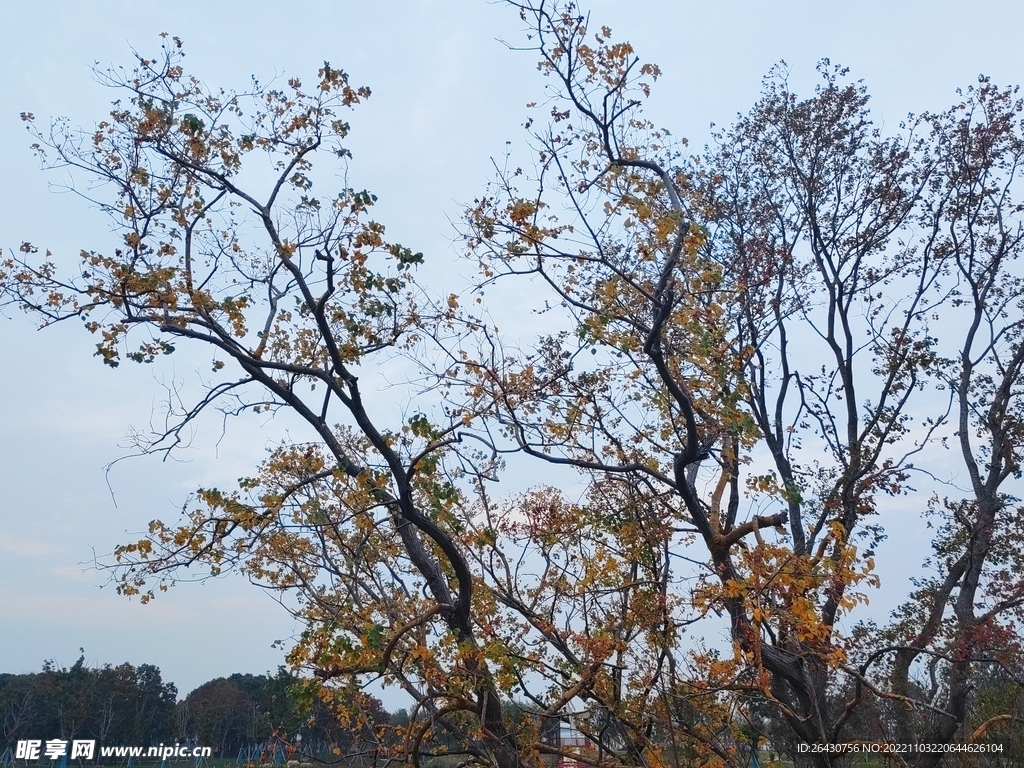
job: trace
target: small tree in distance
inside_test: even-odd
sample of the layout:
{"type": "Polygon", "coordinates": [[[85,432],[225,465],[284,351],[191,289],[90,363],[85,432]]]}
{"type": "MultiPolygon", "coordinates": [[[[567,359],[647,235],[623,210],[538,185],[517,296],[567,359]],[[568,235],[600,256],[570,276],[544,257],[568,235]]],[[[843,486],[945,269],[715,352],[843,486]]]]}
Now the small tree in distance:
{"type": "MultiPolygon", "coordinates": [[[[370,95],[326,63],[313,86],[253,87],[247,94],[212,90],[185,74],[176,37],[128,75],[108,74],[108,83],[129,95],[94,132],[79,134],[60,121],[36,145],[49,163],[78,169],[113,193],[98,200],[124,236],[112,254],[85,250],[72,278],[28,243],[2,267],[4,295],[47,322],[81,317],[105,363],[151,362],[186,340],[215,353],[210,390],[145,448],[170,451],[182,429],[211,406],[232,412],[290,410],[310,428],[308,442],[283,444],[235,491],[201,489],[197,506],[175,525],[151,522],[149,537],[117,549],[121,591],[148,600],[185,566],[202,562],[213,575],[231,567],[284,594],[306,629],[288,659],[320,682],[319,695],[383,757],[413,762],[441,753],[503,768],[571,757],[593,765],[743,765],[760,733],[800,763],[838,766],[846,757],[797,747],[869,739],[940,745],[1010,733],[1016,710],[971,712],[971,691],[995,669],[1019,687],[1022,517],[1011,487],[1020,474],[1022,338],[1020,207],[1011,200],[1024,150],[1019,97],[982,79],[949,113],[921,116],[890,138],[871,126],[865,89],[825,62],[815,95],[799,100],[777,69],[754,108],[698,157],[642,117],[641,107],[660,71],[569,6],[514,2],[552,85],[550,123],[531,129],[534,168],[508,168],[465,214],[465,245],[482,272],[477,289],[531,278],[552,332],[518,352],[460,287],[433,300],[412,281],[423,255],[388,241],[366,191],[314,194],[315,160],[347,157],[343,112],[370,95]],[[929,573],[888,624],[857,620],[873,584],[876,552],[897,506],[917,506],[935,532],[929,573]],[[552,487],[496,499],[490,487],[506,450],[579,471],[587,488],[577,500],[552,487]],[[366,400],[359,378],[397,358],[417,360],[421,372],[402,414],[366,400]],[[370,679],[403,689],[413,701],[406,721],[386,726],[359,707],[370,679]],[[565,715],[591,746],[564,748],[546,735],[565,715]],[[726,650],[699,638],[721,632],[729,636],[726,650]]],[[[902,756],[914,765],[937,765],[943,753],[922,748],[902,756]]]]}

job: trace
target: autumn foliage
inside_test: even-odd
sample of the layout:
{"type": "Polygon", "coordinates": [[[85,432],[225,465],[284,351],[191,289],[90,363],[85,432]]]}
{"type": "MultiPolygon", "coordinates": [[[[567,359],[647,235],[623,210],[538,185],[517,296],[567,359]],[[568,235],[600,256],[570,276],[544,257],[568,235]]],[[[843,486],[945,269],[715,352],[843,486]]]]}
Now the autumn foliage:
{"type": "MultiPolygon", "coordinates": [[[[345,162],[346,113],[370,94],[326,63],[314,80],[236,93],[211,89],[185,73],[178,39],[110,85],[127,95],[91,134],[58,122],[36,133],[43,161],[106,183],[98,201],[117,223],[122,241],[68,262],[26,245],[3,264],[4,296],[47,322],[80,317],[105,363],[151,362],[181,343],[203,345],[215,355],[210,388],[144,448],[171,451],[182,429],[210,407],[236,414],[287,409],[309,429],[305,441],[283,443],[235,489],[200,489],[182,521],[150,523],[149,536],[116,549],[120,590],[148,601],[189,565],[237,570],[281,596],[306,628],[288,656],[345,722],[371,723],[358,694],[373,680],[404,691],[413,703],[408,724],[373,725],[377,757],[414,763],[434,754],[495,766],[538,765],[568,756],[591,765],[746,765],[757,743],[805,764],[840,765],[842,756],[798,753],[798,745],[874,740],[914,743],[986,742],[1020,723],[1019,698],[979,697],[987,679],[1019,692],[1022,511],[1013,491],[1021,475],[1024,227],[1015,198],[1024,151],[1020,98],[982,78],[948,111],[914,117],[889,136],[871,123],[865,87],[826,61],[809,99],[792,94],[782,67],[771,72],[755,107],[698,153],[642,116],[661,71],[568,5],[509,3],[520,11],[551,96],[526,124],[534,154],[525,169],[510,162],[465,212],[461,234],[477,283],[418,288],[413,276],[424,255],[389,240],[366,191],[314,192],[315,163],[345,162]],[[867,613],[881,542],[927,529],[933,548],[913,593],[888,621],[867,613]],[[540,487],[509,497],[494,484],[512,453],[518,465],[563,468],[583,490],[540,487]],[[497,324],[503,288],[525,282],[546,334],[520,339],[497,324]],[[388,365],[408,373],[402,411],[359,380],[388,365]],[[590,739],[586,749],[559,747],[549,724],[565,716],[590,739]]],[[[935,766],[942,753],[919,752],[906,761],[935,766]]]]}

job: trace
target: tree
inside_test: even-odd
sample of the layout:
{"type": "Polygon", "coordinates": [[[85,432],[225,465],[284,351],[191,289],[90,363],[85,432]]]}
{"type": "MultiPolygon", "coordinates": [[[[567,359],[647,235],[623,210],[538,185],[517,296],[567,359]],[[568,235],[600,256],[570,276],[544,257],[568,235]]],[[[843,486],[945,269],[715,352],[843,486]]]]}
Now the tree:
{"type": "MultiPolygon", "coordinates": [[[[919,117],[892,138],[871,126],[864,86],[845,81],[846,71],[822,62],[823,83],[809,100],[791,93],[782,68],[769,75],[761,102],[687,165],[665,132],[640,118],[640,106],[657,71],[601,30],[591,43],[584,19],[574,10],[527,4],[542,67],[555,82],[554,124],[533,133],[539,170],[532,180],[518,168],[503,175],[470,213],[469,243],[490,280],[531,275],[552,292],[542,310],[565,321],[526,356],[483,348],[476,377],[506,435],[520,449],[543,460],[577,466],[592,477],[586,532],[608,539],[627,529],[613,576],[621,618],[607,605],[611,687],[591,702],[640,730],[655,689],[683,699],[695,683],[672,668],[678,639],[641,644],[652,660],[622,662],[642,634],[671,633],[717,609],[726,613],[734,649],[730,659],[696,654],[698,689],[752,693],[767,701],[798,742],[832,743],[860,736],[846,727],[869,694],[892,703],[898,742],[947,743],[961,735],[972,678],[987,665],[1011,667],[1019,657],[1022,586],[1019,565],[1003,542],[1020,535],[1020,512],[1004,483],[1020,476],[1019,385],[1021,370],[1020,207],[1012,201],[1021,159],[1021,100],[983,79],[949,113],[919,117]],[[940,575],[926,581],[890,626],[841,631],[840,618],[868,599],[857,587],[874,584],[874,551],[886,532],[880,497],[907,495],[913,479],[944,483],[917,460],[942,461],[934,447],[946,440],[956,441],[970,484],[963,499],[933,496],[933,513],[944,516],[931,564],[940,575]],[[686,608],[643,628],[633,605],[638,575],[686,608]],[[694,573],[689,602],[671,563],[685,552],[709,569],[694,573]],[[626,554],[641,528],[660,559],[626,554]],[[612,671],[657,668],[629,684],[612,671]],[[753,503],[744,523],[739,517],[743,485],[753,503]],[[932,686],[920,688],[910,668],[931,673],[932,686]],[[761,531],[786,525],[785,536],[762,537],[761,531]],[[850,696],[833,694],[852,681],[850,696]]],[[[673,724],[668,712],[649,715],[724,756],[745,706],[733,693],[732,732],[696,733],[692,714],[673,724]]],[[[580,515],[571,508],[540,525],[557,528],[580,515]]],[[[912,761],[932,766],[942,755],[917,754],[912,761]]]]}
{"type": "Polygon", "coordinates": [[[0,677],[0,709],[3,713],[3,735],[5,743],[9,745],[20,739],[27,738],[32,731],[37,717],[37,708],[36,693],[26,676],[5,674],[0,677]]]}
{"type": "Polygon", "coordinates": [[[191,692],[184,702],[188,717],[186,732],[200,744],[213,746],[217,754],[222,757],[230,757],[238,752],[239,748],[255,742],[255,710],[253,701],[238,683],[225,678],[219,678],[208,682],[191,692]]]}
{"type": "MultiPolygon", "coordinates": [[[[181,40],[166,37],[159,57],[140,57],[132,74],[106,73],[106,83],[129,94],[94,131],[83,135],[60,121],[35,146],[43,157],[104,182],[113,199],[96,200],[121,229],[123,242],[110,254],[83,251],[75,277],[64,279],[51,262],[33,263],[30,243],[5,264],[4,292],[47,323],[77,317],[99,338],[96,350],[106,364],[153,361],[182,340],[209,346],[214,352],[213,375],[230,369],[238,378],[216,380],[196,405],[173,415],[170,428],[140,446],[147,451],[170,451],[200,412],[219,405],[232,413],[289,409],[307,422],[313,442],[282,446],[241,490],[255,497],[251,505],[237,493],[206,489],[197,494],[206,508],[192,512],[183,528],[153,522],[151,539],[119,548],[117,560],[136,563],[121,580],[121,592],[148,600],[154,593],[144,587],[155,554],[168,574],[187,562],[207,562],[212,574],[236,565],[268,587],[301,596],[295,611],[309,627],[290,657],[296,666],[309,666],[326,679],[372,673],[394,675],[435,718],[467,710],[475,724],[458,727],[479,755],[500,754],[503,764],[515,763],[514,739],[504,729],[501,706],[472,614],[472,574],[445,519],[462,498],[449,476],[448,461],[465,461],[466,472],[488,472],[486,461],[457,443],[466,414],[452,414],[438,427],[419,412],[379,427],[363,397],[356,371],[384,363],[393,351],[414,351],[429,323],[453,314],[455,299],[436,313],[417,304],[411,270],[424,256],[384,239],[384,226],[368,218],[374,196],[351,188],[323,200],[312,195],[313,160],[319,152],[343,161],[348,125],[339,114],[369,96],[369,89],[352,87],[345,73],[325,63],[311,90],[294,78],[281,90],[255,83],[248,94],[210,90],[182,70],[181,40]],[[442,662],[412,679],[394,654],[397,644],[431,633],[434,619],[443,627],[442,662]],[[260,194],[243,185],[242,159],[265,154],[269,180],[260,194]],[[435,707],[434,677],[450,684],[448,701],[435,707]]],[[[414,742],[428,731],[418,723],[414,742]]]]}
{"type": "Polygon", "coordinates": [[[163,683],[158,667],[144,664],[136,667],[126,663],[115,667],[108,665],[98,668],[86,668],[83,654],[71,668],[62,668],[52,661],[45,662],[41,673],[22,675],[9,675],[0,680],[0,704],[5,717],[4,745],[13,749],[17,740],[40,738],[95,739],[101,746],[120,745],[154,745],[160,741],[169,740],[177,691],[173,684],[163,683]]]}
{"type": "MultiPolygon", "coordinates": [[[[317,696],[383,756],[411,761],[442,752],[505,768],[566,756],[597,765],[744,764],[753,738],[768,734],[795,759],[833,766],[846,758],[795,752],[796,745],[857,739],[852,724],[878,720],[902,742],[941,743],[986,736],[966,712],[975,679],[1020,660],[1021,514],[1010,491],[1020,473],[1021,225],[1013,198],[1023,145],[1018,96],[982,80],[951,112],[917,118],[891,138],[871,126],[865,89],[825,62],[815,96],[799,100],[777,69],[757,106],[697,157],[642,117],[641,107],[660,71],[568,5],[514,3],[553,86],[550,124],[534,129],[535,173],[508,167],[465,214],[466,247],[481,269],[480,292],[530,278],[552,332],[521,350],[504,339],[480,306],[446,290],[434,300],[412,280],[423,255],[387,240],[365,190],[314,196],[320,156],[346,160],[344,111],[370,95],[325,62],[315,85],[219,92],[184,74],[177,38],[127,76],[107,72],[107,83],[126,95],[94,132],[78,133],[61,121],[36,136],[45,161],[106,183],[110,197],[94,196],[123,234],[112,254],[86,250],[70,272],[27,243],[4,264],[4,295],[47,322],[81,318],[105,363],[150,362],[188,342],[215,353],[209,389],[140,447],[167,452],[202,411],[293,413],[304,422],[309,441],[283,444],[236,490],[202,489],[180,523],[152,522],[148,538],[118,548],[121,592],[149,600],[188,566],[239,570],[282,597],[306,628],[288,660],[317,680],[317,696]],[[853,623],[874,584],[874,551],[891,526],[889,498],[926,506],[937,529],[929,577],[889,624],[853,623]],[[490,485],[506,451],[579,471],[587,488],[578,500],[553,487],[499,499],[490,485]],[[403,361],[419,366],[403,412],[371,401],[359,378],[403,361]],[[414,702],[407,716],[388,723],[361,690],[372,678],[405,690],[414,702]],[[545,725],[567,715],[594,747],[567,751],[543,738],[545,725]],[[942,480],[945,441],[957,446],[970,487],[942,480]],[[728,636],[725,648],[693,638],[694,630],[728,636]]],[[[990,728],[1018,717],[985,699],[990,728]]],[[[917,751],[908,760],[934,766],[942,754],[917,751]]]]}

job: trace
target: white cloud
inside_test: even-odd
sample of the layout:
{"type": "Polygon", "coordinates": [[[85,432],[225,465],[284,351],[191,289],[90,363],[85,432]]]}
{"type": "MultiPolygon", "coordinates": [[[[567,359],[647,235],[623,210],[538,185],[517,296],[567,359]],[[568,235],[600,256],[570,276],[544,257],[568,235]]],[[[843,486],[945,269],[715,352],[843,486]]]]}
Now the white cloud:
{"type": "Polygon", "coordinates": [[[91,584],[95,584],[97,580],[96,575],[89,572],[95,569],[80,566],[59,566],[51,569],[51,573],[62,578],[91,584]]]}
{"type": "Polygon", "coordinates": [[[50,592],[36,592],[28,589],[0,586],[0,601],[5,607],[7,615],[19,622],[57,625],[68,629],[101,625],[105,626],[142,621],[160,626],[173,626],[190,615],[188,608],[184,605],[166,602],[153,604],[144,608],[123,598],[113,598],[107,594],[92,596],[85,594],[78,588],[57,594],[50,592]]]}
{"type": "Polygon", "coordinates": [[[62,551],[61,547],[52,542],[39,539],[21,539],[5,533],[0,533],[0,552],[21,557],[42,557],[56,554],[62,551]]]}

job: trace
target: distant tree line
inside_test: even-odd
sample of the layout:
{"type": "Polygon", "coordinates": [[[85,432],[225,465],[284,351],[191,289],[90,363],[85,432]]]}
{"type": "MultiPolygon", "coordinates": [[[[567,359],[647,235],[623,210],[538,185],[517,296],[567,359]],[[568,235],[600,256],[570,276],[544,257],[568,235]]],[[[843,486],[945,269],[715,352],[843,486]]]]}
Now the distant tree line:
{"type": "Polygon", "coordinates": [[[71,668],[61,668],[51,661],[44,663],[42,672],[22,675],[0,674],[0,711],[4,748],[13,747],[18,739],[95,739],[101,745],[144,745],[166,741],[176,708],[177,690],[173,684],[164,682],[157,667],[145,663],[136,667],[129,664],[92,669],[86,667],[82,656],[71,668]]]}
{"type": "MultiPolygon", "coordinates": [[[[159,668],[150,664],[87,667],[83,656],[68,669],[48,660],[38,674],[0,674],[0,755],[9,748],[14,752],[18,739],[94,739],[99,746],[147,746],[175,742],[213,747],[214,756],[235,757],[241,749],[257,745],[274,745],[292,758],[298,745],[302,752],[327,752],[344,756],[360,739],[373,738],[374,729],[391,721],[380,701],[362,692],[353,692],[372,715],[361,722],[341,721],[309,685],[281,667],[275,675],[236,674],[207,681],[179,702],[177,686],[163,680],[159,668]]],[[[269,752],[264,750],[263,759],[273,759],[269,752]]]]}
{"type": "MultiPolygon", "coordinates": [[[[145,746],[174,743],[212,747],[215,757],[234,758],[245,748],[247,762],[274,762],[276,749],[286,760],[311,755],[348,765],[369,747],[391,752],[406,738],[412,719],[405,708],[389,713],[378,699],[358,690],[347,691],[345,703],[322,700],[318,685],[279,668],[274,675],[235,674],[207,681],[178,702],[176,685],[163,681],[159,668],[150,664],[87,667],[82,656],[68,669],[49,660],[38,674],[0,674],[0,755],[23,739],[95,739],[98,746],[145,746]],[[351,718],[348,707],[338,707],[359,698],[359,709],[369,714],[359,721],[351,718]]],[[[973,724],[1002,725],[997,714],[1007,712],[1024,723],[1024,700],[1005,672],[991,668],[979,681],[968,702],[973,724]]],[[[746,755],[756,750],[796,756],[797,746],[788,733],[773,722],[768,711],[754,703],[748,723],[735,744],[746,755]]],[[[861,739],[894,742],[899,702],[878,698],[867,692],[869,700],[858,712],[854,728],[861,739]]],[[[540,718],[529,703],[506,702],[502,719],[519,728],[532,719],[542,741],[556,744],[560,724],[573,722],[565,717],[540,718]]],[[[987,766],[1020,765],[1024,758],[1024,731],[1003,740],[1003,751],[975,762],[987,766]]],[[[457,751],[461,735],[440,724],[422,746],[423,756],[457,751]]],[[[695,726],[711,726],[697,710],[687,710],[679,715],[695,726]]],[[[697,761],[698,754],[678,745],[668,751],[681,761],[697,761]]],[[[829,698],[829,706],[839,708],[850,691],[838,691],[829,698]]],[[[652,739],[666,745],[670,742],[665,733],[653,732],[652,739]]]]}

